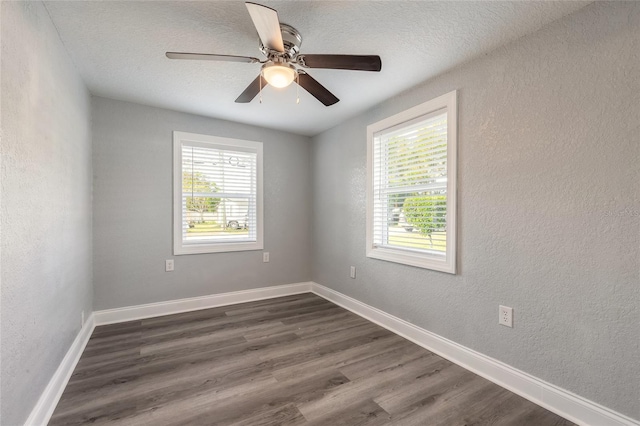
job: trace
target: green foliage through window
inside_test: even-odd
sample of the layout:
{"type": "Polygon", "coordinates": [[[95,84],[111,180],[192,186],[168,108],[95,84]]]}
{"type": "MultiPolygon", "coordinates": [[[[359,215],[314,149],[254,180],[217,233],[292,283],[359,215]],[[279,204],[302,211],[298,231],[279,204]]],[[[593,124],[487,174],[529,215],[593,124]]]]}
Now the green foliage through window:
{"type": "Polygon", "coordinates": [[[446,225],[446,195],[420,195],[411,197],[405,199],[404,204],[404,212],[407,223],[412,225],[419,230],[421,234],[429,236],[434,232],[444,230],[446,225]]]}
{"type": "MultiPolygon", "coordinates": [[[[218,186],[213,182],[207,181],[201,172],[193,173],[186,171],[183,174],[183,193],[186,195],[200,193],[207,193],[209,194],[218,192],[218,186]]],[[[197,196],[193,195],[186,198],[186,207],[188,211],[196,212],[200,213],[200,223],[204,223],[204,213],[215,213],[220,205],[221,199],[216,197],[197,196]]]]}

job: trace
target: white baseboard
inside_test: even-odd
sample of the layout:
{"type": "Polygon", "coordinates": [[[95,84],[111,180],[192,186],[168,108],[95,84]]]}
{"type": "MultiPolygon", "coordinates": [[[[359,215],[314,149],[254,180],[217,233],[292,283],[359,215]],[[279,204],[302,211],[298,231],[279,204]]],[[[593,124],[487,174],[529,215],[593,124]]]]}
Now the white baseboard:
{"type": "Polygon", "coordinates": [[[600,426],[625,426],[640,425],[637,421],[537,378],[499,361],[470,349],[357,300],[319,284],[311,283],[312,292],[415,343],[503,387],[579,425],[600,426]]]}
{"type": "Polygon", "coordinates": [[[27,420],[25,425],[30,426],[37,426],[46,425],[49,421],[76,366],[84,350],[95,327],[95,323],[93,313],[85,322],[59,366],[43,392],[27,420]]]}
{"type": "Polygon", "coordinates": [[[253,301],[311,292],[311,282],[298,283],[276,286],[265,287],[240,291],[197,297],[140,305],[98,311],[94,312],[96,325],[103,325],[185,312],[253,301]]]}

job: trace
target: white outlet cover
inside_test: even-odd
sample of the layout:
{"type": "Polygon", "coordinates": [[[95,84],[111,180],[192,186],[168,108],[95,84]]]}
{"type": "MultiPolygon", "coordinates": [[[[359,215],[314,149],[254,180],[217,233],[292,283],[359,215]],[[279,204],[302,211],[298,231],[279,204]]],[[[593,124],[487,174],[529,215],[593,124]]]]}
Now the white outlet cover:
{"type": "Polygon", "coordinates": [[[263,261],[264,263],[268,263],[270,260],[270,256],[269,252],[263,252],[263,261]]]}
{"type": "Polygon", "coordinates": [[[167,272],[174,271],[174,260],[172,259],[170,259],[165,261],[165,271],[167,272]]]}
{"type": "Polygon", "coordinates": [[[355,266],[351,266],[350,269],[350,278],[355,279],[356,277],[356,268],[355,266]]]}
{"type": "Polygon", "coordinates": [[[499,308],[499,324],[502,325],[513,328],[513,308],[505,306],[500,305],[499,308]]]}

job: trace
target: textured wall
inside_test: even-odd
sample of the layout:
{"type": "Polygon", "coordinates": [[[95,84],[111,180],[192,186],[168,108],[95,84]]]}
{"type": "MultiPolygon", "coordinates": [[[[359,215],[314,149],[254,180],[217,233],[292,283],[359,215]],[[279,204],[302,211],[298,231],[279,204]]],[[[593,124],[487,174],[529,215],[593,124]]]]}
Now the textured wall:
{"type": "Polygon", "coordinates": [[[3,426],[23,424],[80,329],[82,310],[88,315],[92,309],[90,97],[62,45],[44,7],[38,2],[1,2],[1,35],[2,39],[1,64],[2,119],[1,206],[1,283],[2,291],[1,310],[2,356],[1,376],[1,409],[3,426]]]}
{"type": "Polygon", "coordinates": [[[98,310],[310,280],[310,146],[308,138],[246,125],[97,97],[93,97],[94,237],[94,280],[95,290],[94,307],[98,310]],[[172,134],[175,130],[264,142],[264,250],[270,252],[270,263],[263,263],[261,251],[172,256],[172,134]],[[175,272],[164,272],[164,259],[175,258],[175,272]]]}
{"type": "Polygon", "coordinates": [[[312,139],[314,209],[312,274],[313,280],[632,417],[640,420],[640,313],[640,58],[640,3],[595,3],[526,37],[427,82],[312,139]],[[365,187],[366,125],[452,90],[459,89],[459,272],[456,276],[365,258],[365,187]],[[498,304],[514,307],[514,329],[497,325],[498,304]],[[358,279],[349,280],[349,264],[358,267],[358,279]]]}

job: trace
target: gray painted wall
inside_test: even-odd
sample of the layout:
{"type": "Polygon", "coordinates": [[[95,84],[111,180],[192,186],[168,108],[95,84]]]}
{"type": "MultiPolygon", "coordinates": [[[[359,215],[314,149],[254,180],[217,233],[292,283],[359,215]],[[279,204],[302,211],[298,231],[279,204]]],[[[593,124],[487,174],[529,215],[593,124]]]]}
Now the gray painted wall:
{"type": "Polygon", "coordinates": [[[330,130],[313,138],[313,280],[634,418],[640,419],[640,312],[640,60],[640,3],[596,3],[486,56],[444,74],[330,130]],[[453,90],[459,89],[459,272],[456,276],[365,258],[365,193],[366,125],[453,90]],[[514,307],[514,329],[498,325],[498,304],[514,307]],[[357,280],[349,279],[349,265],[358,267],[357,280]]]}
{"type": "Polygon", "coordinates": [[[81,311],[92,312],[90,97],[69,58],[43,5],[39,2],[1,2],[1,58],[1,124],[2,128],[1,193],[1,331],[2,337],[1,358],[1,413],[3,426],[23,424],[81,328],[81,311]]]}
{"type": "Polygon", "coordinates": [[[305,281],[310,281],[310,217],[311,213],[310,148],[309,138],[277,131],[93,96],[94,238],[94,309],[98,310],[305,281]],[[270,263],[262,263],[262,251],[172,256],[172,134],[174,130],[264,142],[264,250],[270,252],[270,263]],[[164,259],[175,258],[175,272],[164,272],[164,259]]]}

